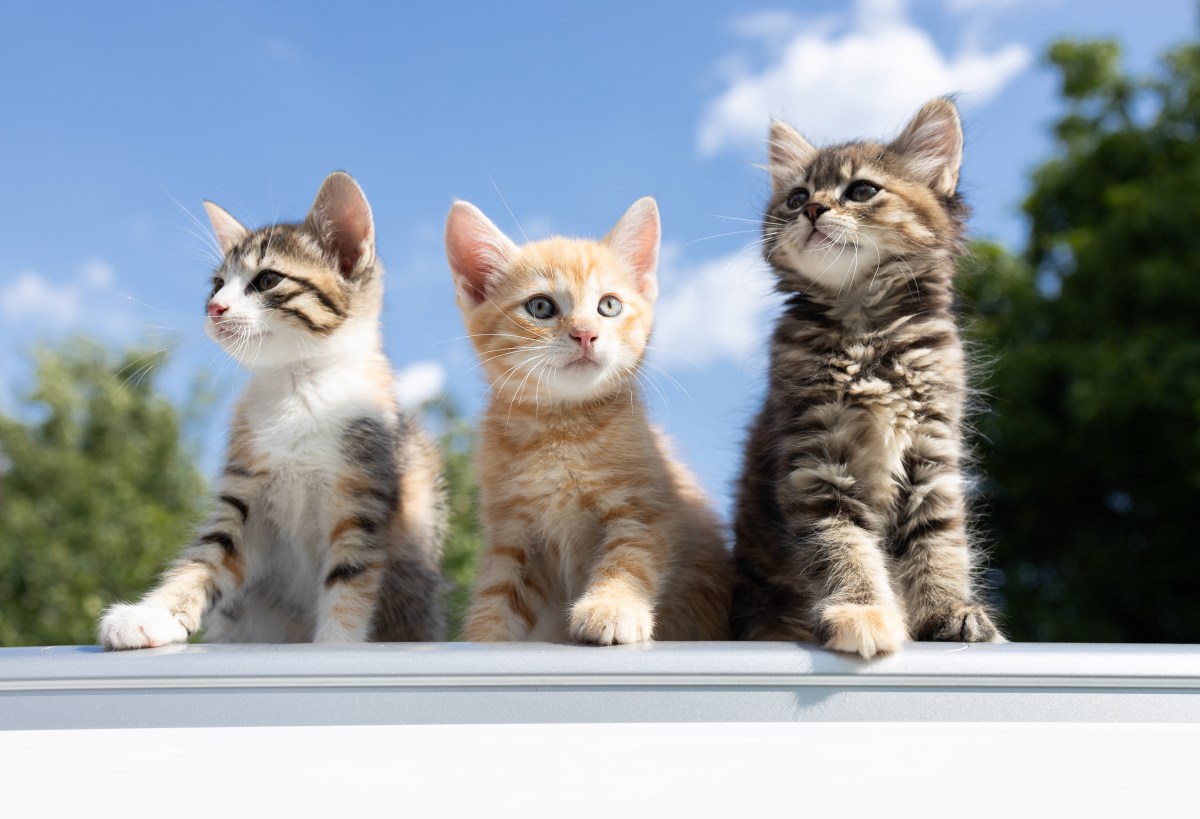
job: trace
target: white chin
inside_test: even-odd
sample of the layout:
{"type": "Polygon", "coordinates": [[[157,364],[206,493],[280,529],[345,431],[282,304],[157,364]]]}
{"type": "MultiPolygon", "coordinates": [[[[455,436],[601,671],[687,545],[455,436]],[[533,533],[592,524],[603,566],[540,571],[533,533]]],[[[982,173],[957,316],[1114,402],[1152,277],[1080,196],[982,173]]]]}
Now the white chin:
{"type": "Polygon", "coordinates": [[[852,245],[845,243],[832,244],[821,243],[794,254],[795,267],[800,274],[824,287],[840,290],[854,281],[863,260],[860,258],[861,250],[857,251],[852,245]]]}
{"type": "Polygon", "coordinates": [[[608,369],[601,364],[581,365],[559,367],[554,370],[546,385],[552,397],[557,400],[573,401],[584,400],[594,396],[608,381],[607,377],[608,369]]]}
{"type": "Polygon", "coordinates": [[[294,348],[290,356],[284,355],[282,351],[285,346],[279,343],[279,339],[267,334],[244,336],[221,337],[214,330],[209,330],[208,335],[232,358],[246,368],[252,370],[284,364],[297,357],[294,348]]]}

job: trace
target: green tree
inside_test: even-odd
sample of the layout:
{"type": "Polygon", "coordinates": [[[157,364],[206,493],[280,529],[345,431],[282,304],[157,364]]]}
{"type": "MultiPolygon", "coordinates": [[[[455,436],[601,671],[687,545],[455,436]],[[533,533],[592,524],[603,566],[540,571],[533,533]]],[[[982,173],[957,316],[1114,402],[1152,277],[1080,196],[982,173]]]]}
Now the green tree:
{"type": "Polygon", "coordinates": [[[141,351],[115,353],[82,338],[36,352],[36,387],[21,401],[17,417],[0,418],[0,645],[93,643],[95,622],[103,607],[117,598],[131,598],[141,593],[187,538],[204,502],[204,484],[181,435],[182,416],[152,385],[161,360],[157,355],[141,351]]]}
{"type": "Polygon", "coordinates": [[[1162,72],[1152,77],[1131,77],[1120,68],[1118,46],[1112,42],[1059,42],[1048,53],[1061,76],[1067,111],[1055,127],[1056,153],[1034,173],[1032,193],[1023,205],[1031,224],[1028,251],[1016,259],[994,246],[977,243],[961,277],[974,337],[994,360],[987,386],[990,409],[978,422],[994,567],[1011,635],[1017,639],[1200,642],[1200,608],[1196,605],[1195,578],[1200,575],[1200,540],[1190,519],[1200,495],[1200,99],[1200,44],[1190,44],[1167,55],[1162,72]]]}
{"type": "Polygon", "coordinates": [[[426,408],[426,418],[440,431],[439,442],[442,451],[449,506],[449,531],[443,550],[442,568],[452,585],[446,600],[446,610],[449,639],[460,640],[464,616],[472,592],[478,558],[483,545],[477,509],[478,491],[473,465],[475,434],[473,428],[448,398],[426,408]]]}

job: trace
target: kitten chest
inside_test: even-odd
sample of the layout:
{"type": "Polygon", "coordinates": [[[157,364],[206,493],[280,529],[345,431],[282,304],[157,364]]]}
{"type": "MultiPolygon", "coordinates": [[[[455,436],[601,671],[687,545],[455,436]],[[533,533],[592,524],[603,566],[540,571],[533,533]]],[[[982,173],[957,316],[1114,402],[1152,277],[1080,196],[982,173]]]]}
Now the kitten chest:
{"type": "Polygon", "coordinates": [[[602,537],[596,511],[597,492],[601,490],[595,458],[576,443],[542,439],[536,448],[517,451],[485,437],[479,448],[486,505],[493,515],[515,515],[532,521],[526,546],[540,554],[539,562],[568,597],[582,584],[602,537]]]}
{"type": "Polygon", "coordinates": [[[371,390],[357,390],[336,378],[286,385],[291,389],[252,392],[243,413],[256,457],[269,476],[263,491],[263,506],[285,545],[297,552],[301,568],[315,577],[321,572],[328,553],[328,534],[334,522],[333,491],[339,479],[356,468],[348,461],[342,437],[354,421],[369,417],[384,426],[388,423],[371,390]]]}

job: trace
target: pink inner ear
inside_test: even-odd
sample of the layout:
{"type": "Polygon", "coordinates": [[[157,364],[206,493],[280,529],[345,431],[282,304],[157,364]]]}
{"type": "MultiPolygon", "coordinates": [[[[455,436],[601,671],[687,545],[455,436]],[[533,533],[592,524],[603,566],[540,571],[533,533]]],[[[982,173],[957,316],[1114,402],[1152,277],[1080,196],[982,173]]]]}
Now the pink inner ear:
{"type": "Polygon", "coordinates": [[[325,179],[310,212],[309,220],[324,247],[336,256],[341,274],[347,278],[354,272],[365,254],[370,253],[373,242],[373,223],[370,208],[362,191],[350,176],[342,172],[335,172],[325,179]]]}
{"type": "Polygon", "coordinates": [[[952,194],[957,184],[962,152],[962,133],[956,109],[947,100],[935,100],[925,105],[890,146],[906,156],[914,173],[923,178],[937,191],[947,194],[952,194]]]}
{"type": "Polygon", "coordinates": [[[471,299],[475,305],[484,301],[488,279],[503,270],[517,247],[478,209],[465,202],[456,202],[447,219],[445,242],[447,255],[456,283],[471,299]]]}
{"type": "Polygon", "coordinates": [[[768,144],[769,168],[774,186],[776,190],[791,181],[792,177],[818,153],[817,149],[792,127],[779,120],[772,120],[768,144]]]}
{"type": "Polygon", "coordinates": [[[657,242],[651,243],[647,241],[640,243],[638,250],[629,258],[637,274],[639,289],[645,290],[647,276],[653,272],[657,265],[657,242]]]}
{"type": "Polygon", "coordinates": [[[356,203],[343,201],[338,203],[336,212],[333,217],[334,240],[339,256],[340,273],[347,277],[354,269],[363,253],[362,246],[370,231],[370,214],[356,203]]]}
{"type": "Polygon", "coordinates": [[[248,234],[248,230],[223,209],[211,202],[205,201],[204,206],[222,252],[227,253],[248,234]]]}
{"type": "Polygon", "coordinates": [[[614,252],[631,267],[635,275],[639,291],[652,302],[657,296],[657,286],[656,271],[658,260],[661,230],[657,206],[652,197],[644,197],[629,208],[605,239],[614,252]]]}
{"type": "Polygon", "coordinates": [[[447,237],[447,255],[456,278],[460,285],[477,304],[483,301],[486,275],[486,267],[481,243],[471,241],[471,237],[457,235],[447,237]]]}

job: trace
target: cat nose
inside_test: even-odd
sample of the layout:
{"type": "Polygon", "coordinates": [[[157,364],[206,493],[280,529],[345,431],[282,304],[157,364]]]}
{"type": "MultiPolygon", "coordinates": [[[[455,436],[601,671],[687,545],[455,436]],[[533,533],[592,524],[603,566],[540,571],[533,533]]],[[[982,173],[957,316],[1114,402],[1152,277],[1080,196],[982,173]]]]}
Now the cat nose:
{"type": "Polygon", "coordinates": [[[571,329],[570,335],[581,345],[583,352],[588,352],[598,334],[594,329],[585,327],[571,329]]]}
{"type": "Polygon", "coordinates": [[[214,319],[218,318],[228,311],[229,306],[215,302],[209,302],[207,306],[207,312],[209,316],[214,319]]]}
{"type": "Polygon", "coordinates": [[[801,212],[814,224],[821,214],[828,211],[829,208],[816,202],[810,201],[801,208],[801,212]]]}

